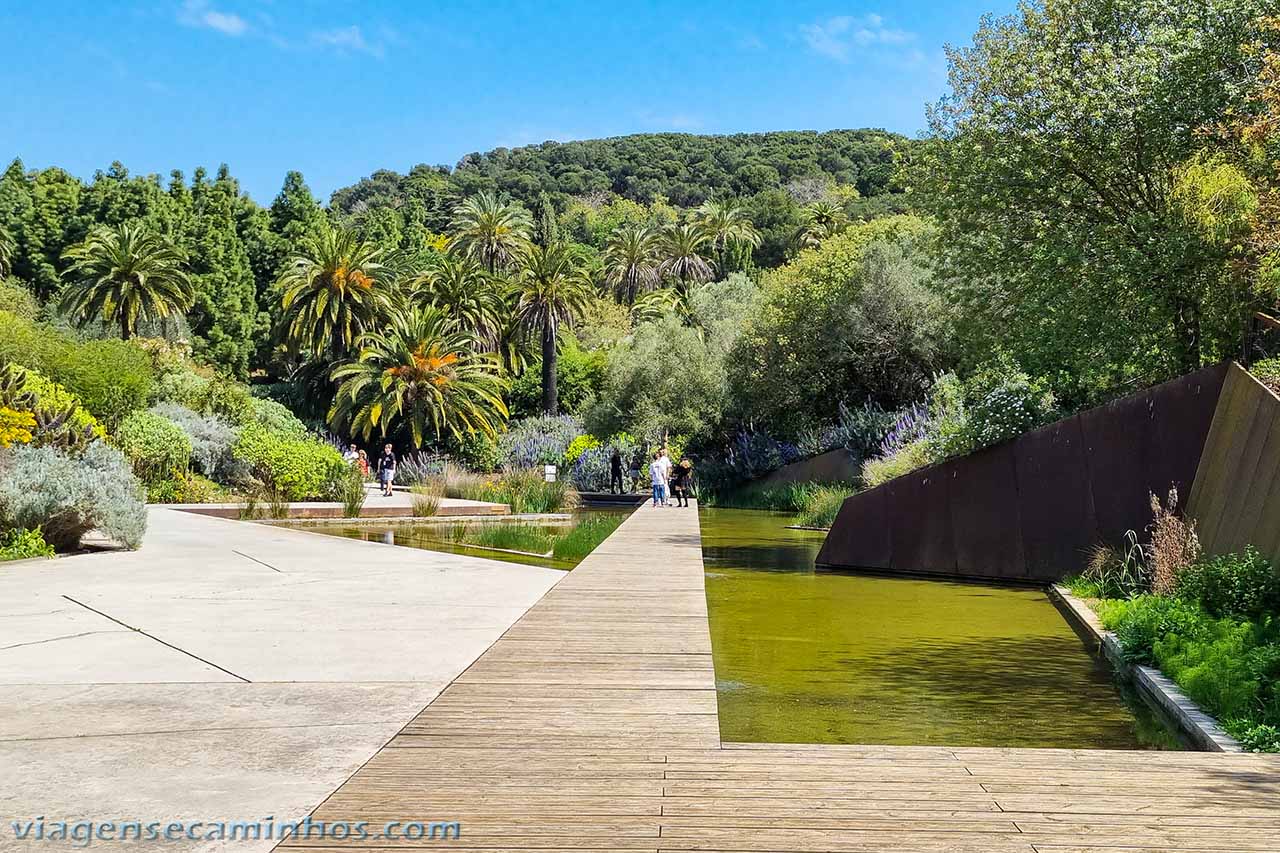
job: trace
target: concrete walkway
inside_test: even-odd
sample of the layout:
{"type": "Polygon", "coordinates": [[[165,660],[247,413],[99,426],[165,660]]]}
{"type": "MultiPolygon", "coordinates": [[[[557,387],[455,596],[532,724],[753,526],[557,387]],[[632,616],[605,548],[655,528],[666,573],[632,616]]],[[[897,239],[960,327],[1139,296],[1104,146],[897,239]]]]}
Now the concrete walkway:
{"type": "MultiPolygon", "coordinates": [[[[34,848],[14,840],[9,820],[45,815],[46,821],[61,819],[224,820],[295,819],[311,811],[564,575],[552,570],[396,547],[154,508],[142,550],[0,565],[0,850],[34,848]]],[[[227,848],[248,851],[271,846],[237,843],[227,848]]],[[[184,842],[167,842],[164,849],[184,850],[184,842]]]]}

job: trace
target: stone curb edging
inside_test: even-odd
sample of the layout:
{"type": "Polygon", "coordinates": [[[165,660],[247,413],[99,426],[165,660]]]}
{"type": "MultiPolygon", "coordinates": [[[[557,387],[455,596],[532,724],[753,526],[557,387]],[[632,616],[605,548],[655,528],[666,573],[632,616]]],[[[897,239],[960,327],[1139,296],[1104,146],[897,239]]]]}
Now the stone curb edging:
{"type": "Polygon", "coordinates": [[[1198,749],[1205,751],[1243,753],[1244,749],[1239,742],[1223,731],[1215,718],[1205,712],[1179,689],[1171,680],[1157,669],[1141,665],[1130,665],[1124,661],[1121,645],[1115,634],[1104,629],[1095,611],[1060,584],[1049,588],[1051,597],[1064,606],[1077,624],[1085,630],[1115,668],[1132,679],[1145,699],[1174,722],[1198,749]]]}

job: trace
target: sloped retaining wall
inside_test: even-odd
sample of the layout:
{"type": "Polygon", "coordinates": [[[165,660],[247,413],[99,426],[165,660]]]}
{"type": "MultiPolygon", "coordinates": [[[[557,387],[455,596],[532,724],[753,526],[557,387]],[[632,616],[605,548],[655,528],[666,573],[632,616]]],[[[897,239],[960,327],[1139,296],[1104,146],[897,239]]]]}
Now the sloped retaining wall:
{"type": "Polygon", "coordinates": [[[997,445],[905,475],[845,500],[816,561],[821,567],[1020,581],[1054,581],[1082,567],[1089,548],[1099,541],[1120,544],[1127,530],[1143,531],[1150,521],[1149,493],[1163,494],[1175,485],[1184,504],[1193,483],[1229,364],[1207,368],[1070,417],[997,445]]]}
{"type": "Polygon", "coordinates": [[[1240,367],[1234,365],[1228,373],[1189,498],[1186,513],[1195,520],[1202,548],[1209,554],[1226,554],[1252,545],[1275,564],[1280,562],[1280,398],[1240,367]]]}

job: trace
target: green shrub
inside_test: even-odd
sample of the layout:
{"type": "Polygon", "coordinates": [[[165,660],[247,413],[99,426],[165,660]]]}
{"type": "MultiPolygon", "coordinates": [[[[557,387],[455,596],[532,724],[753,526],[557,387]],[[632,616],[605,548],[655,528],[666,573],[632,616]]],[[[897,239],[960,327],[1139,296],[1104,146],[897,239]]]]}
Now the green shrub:
{"type": "Polygon", "coordinates": [[[183,405],[175,402],[163,402],[155,405],[149,411],[170,420],[183,429],[192,443],[192,463],[206,476],[230,479],[234,476],[231,449],[236,440],[237,430],[230,424],[218,416],[202,415],[183,405]]]}
{"type": "Polygon", "coordinates": [[[280,403],[270,399],[250,397],[249,410],[252,419],[271,430],[299,436],[306,434],[306,426],[287,407],[280,403]]]}
{"type": "Polygon", "coordinates": [[[1120,601],[1105,600],[1099,603],[1099,614],[1105,627],[1115,633],[1122,647],[1125,659],[1131,663],[1155,664],[1154,647],[1157,640],[1173,633],[1188,639],[1198,638],[1204,630],[1207,614],[1194,603],[1162,596],[1142,595],[1131,599],[1120,601]]]}
{"type": "Polygon", "coordinates": [[[0,452],[0,527],[42,529],[46,541],[60,551],[75,550],[88,530],[99,530],[128,547],[135,548],[140,544],[146,525],[146,511],[140,486],[123,454],[101,441],[93,441],[82,453],[74,454],[51,447],[22,446],[0,452]]]}
{"type": "Polygon", "coordinates": [[[147,499],[149,503],[166,504],[195,504],[220,502],[226,498],[225,491],[212,481],[196,473],[175,469],[170,472],[169,476],[147,483],[147,499]]]}
{"type": "Polygon", "coordinates": [[[122,421],[113,439],[115,444],[129,459],[137,476],[145,483],[153,483],[169,477],[175,469],[183,472],[189,465],[192,453],[192,442],[184,430],[176,423],[160,415],[147,411],[140,411],[131,414],[122,421]]]}
{"type": "Polygon", "coordinates": [[[1162,671],[1177,683],[1192,699],[1214,715],[1224,718],[1237,717],[1255,710],[1260,688],[1259,676],[1249,654],[1257,646],[1254,626],[1248,623],[1225,620],[1204,620],[1190,636],[1174,631],[1154,641],[1153,648],[1154,659],[1162,671]]]}
{"type": "Polygon", "coordinates": [[[1181,573],[1178,580],[1176,592],[1179,597],[1198,602],[1211,614],[1218,617],[1235,616],[1253,618],[1280,613],[1280,578],[1270,563],[1250,545],[1243,553],[1203,558],[1181,573]]]}
{"type": "Polygon", "coordinates": [[[1229,734],[1237,739],[1245,749],[1254,752],[1280,753],[1280,725],[1259,724],[1248,720],[1240,719],[1226,722],[1225,727],[1229,734]]]}
{"type": "Polygon", "coordinates": [[[154,384],[154,376],[150,355],[134,343],[122,340],[107,339],[90,341],[69,348],[56,366],[51,366],[50,375],[78,397],[84,407],[107,426],[108,431],[114,430],[129,414],[147,408],[151,398],[154,384]]]}
{"type": "Polygon", "coordinates": [[[153,390],[153,401],[158,402],[174,402],[196,411],[200,411],[201,404],[212,379],[192,369],[187,365],[178,370],[162,373],[153,390]]]}
{"type": "Polygon", "coordinates": [[[311,437],[275,431],[255,422],[242,427],[232,451],[234,456],[248,467],[251,474],[273,492],[277,492],[287,500],[295,501],[327,497],[335,493],[338,480],[348,468],[340,453],[327,443],[311,437]]]}
{"type": "Polygon", "coordinates": [[[4,306],[4,310],[11,313],[21,320],[34,321],[40,311],[40,305],[33,293],[16,278],[0,278],[0,306],[4,306]]]}
{"type": "Polygon", "coordinates": [[[1275,357],[1256,362],[1250,368],[1250,372],[1258,379],[1274,391],[1280,388],[1280,357],[1275,357]]]}
{"type": "Polygon", "coordinates": [[[812,491],[805,500],[804,505],[797,515],[796,523],[801,526],[827,528],[831,527],[846,499],[854,493],[853,487],[839,485],[822,485],[812,491]]]}
{"type": "Polygon", "coordinates": [[[873,488],[898,477],[927,466],[932,462],[928,441],[917,441],[906,445],[890,455],[866,461],[862,469],[862,478],[866,488],[873,488]]]}
{"type": "Polygon", "coordinates": [[[191,401],[178,400],[204,414],[218,416],[236,425],[242,426],[254,421],[256,417],[256,403],[267,402],[254,399],[247,387],[232,380],[219,377],[206,381],[191,401]]]}
{"type": "Polygon", "coordinates": [[[447,455],[471,471],[486,474],[496,471],[504,461],[503,452],[496,438],[482,432],[478,431],[457,437],[450,437],[446,445],[447,455]]]}
{"type": "Polygon", "coordinates": [[[571,467],[586,450],[602,446],[600,440],[589,434],[583,434],[574,438],[567,447],[562,460],[560,464],[567,468],[571,467]]]}
{"type": "Polygon", "coordinates": [[[0,562],[41,557],[53,557],[56,553],[54,548],[46,542],[41,530],[37,527],[33,529],[16,528],[5,531],[0,535],[0,562]]]}

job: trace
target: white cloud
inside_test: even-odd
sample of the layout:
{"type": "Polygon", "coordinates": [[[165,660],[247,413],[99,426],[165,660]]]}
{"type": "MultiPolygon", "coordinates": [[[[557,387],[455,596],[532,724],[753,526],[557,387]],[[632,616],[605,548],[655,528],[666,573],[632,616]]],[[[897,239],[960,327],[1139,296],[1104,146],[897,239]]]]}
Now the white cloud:
{"type": "Polygon", "coordinates": [[[249,24],[237,14],[222,11],[210,7],[207,0],[185,0],[178,17],[179,22],[187,26],[211,29],[228,36],[237,37],[247,33],[249,24]]]}
{"type": "Polygon", "coordinates": [[[334,47],[340,50],[365,53],[380,58],[385,54],[381,44],[373,43],[366,39],[359,26],[352,25],[328,30],[312,32],[310,38],[313,43],[322,46],[334,47]]]}
{"type": "Polygon", "coordinates": [[[801,27],[800,31],[807,44],[814,52],[840,62],[849,62],[855,54],[862,53],[869,49],[900,46],[912,42],[916,37],[914,33],[886,26],[882,17],[876,13],[860,16],[839,16],[801,27]]]}

